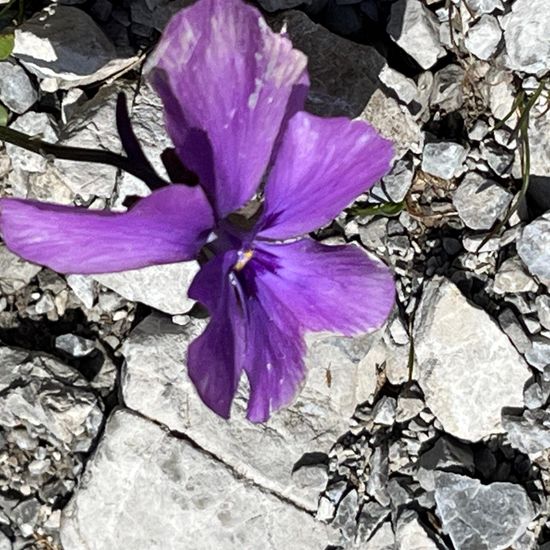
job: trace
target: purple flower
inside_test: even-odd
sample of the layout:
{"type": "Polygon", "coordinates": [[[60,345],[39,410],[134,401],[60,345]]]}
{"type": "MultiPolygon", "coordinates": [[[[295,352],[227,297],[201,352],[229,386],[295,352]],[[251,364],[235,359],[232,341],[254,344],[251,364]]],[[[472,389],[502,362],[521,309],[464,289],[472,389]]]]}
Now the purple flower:
{"type": "Polygon", "coordinates": [[[291,402],[305,376],[303,332],[329,330],[348,335],[374,330],[383,324],[394,303],[394,282],[387,268],[354,246],[327,246],[302,236],[327,223],[389,170],[392,147],[365,122],[314,116],[302,110],[308,87],[305,55],[294,49],[288,39],[271,31],[257,10],[238,0],[200,0],[171,19],[149,65],[151,82],[164,102],[167,128],[181,161],[199,176],[200,186],[173,185],[151,193],[126,213],[97,212],[18,199],[0,199],[0,230],[8,247],[23,258],[65,273],[92,273],[111,272],[196,258],[200,250],[209,257],[194,280],[188,294],[206,306],[212,317],[206,329],[188,348],[188,372],[204,402],[217,413],[227,418],[243,370],[250,384],[248,419],[265,422],[273,411],[291,402]],[[234,212],[258,203],[261,208],[250,217],[234,212]]]}

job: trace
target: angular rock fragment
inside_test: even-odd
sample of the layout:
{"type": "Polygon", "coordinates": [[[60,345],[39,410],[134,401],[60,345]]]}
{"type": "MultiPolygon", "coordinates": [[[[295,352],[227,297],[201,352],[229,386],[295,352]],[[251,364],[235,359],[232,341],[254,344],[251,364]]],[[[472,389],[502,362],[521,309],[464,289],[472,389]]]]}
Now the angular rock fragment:
{"type": "Polygon", "coordinates": [[[478,58],[484,60],[488,60],[494,53],[502,37],[502,31],[496,18],[489,15],[483,15],[468,31],[467,35],[464,42],[467,49],[478,58]]]}
{"type": "Polygon", "coordinates": [[[188,442],[171,436],[156,424],[120,409],[109,420],[102,440],[75,495],[63,512],[61,536],[64,550],[80,550],[87,548],[110,550],[121,548],[177,550],[190,547],[198,550],[264,548],[267,540],[272,547],[293,550],[316,550],[331,544],[334,539],[328,528],[304,512],[240,479],[226,466],[188,442]]]}
{"type": "Polygon", "coordinates": [[[463,164],[467,155],[467,149],[458,143],[448,142],[438,142],[436,143],[427,143],[424,147],[422,159],[422,170],[430,174],[443,179],[449,180],[463,172],[463,164]]]}
{"type": "Polygon", "coordinates": [[[41,271],[42,267],[23,260],[7,249],[4,245],[0,245],[0,292],[3,294],[11,294],[23,288],[41,271]]]}
{"type": "Polygon", "coordinates": [[[435,497],[437,513],[442,521],[444,531],[448,533],[456,548],[470,548],[478,550],[504,550],[510,547],[524,532],[535,514],[532,504],[524,489],[518,485],[499,482],[484,486],[478,480],[452,473],[441,473],[437,476],[435,497]]]}
{"type": "Polygon", "coordinates": [[[543,410],[526,410],[522,416],[503,415],[503,424],[507,433],[506,436],[511,445],[517,449],[529,455],[531,458],[535,458],[550,447],[550,412],[543,410]]]}
{"type": "Polygon", "coordinates": [[[314,452],[327,453],[334,443],[346,429],[357,402],[357,383],[361,361],[368,351],[375,334],[353,339],[324,334],[308,335],[309,353],[306,361],[309,371],[306,383],[294,404],[276,414],[265,424],[253,424],[244,418],[246,390],[243,383],[234,402],[231,420],[226,421],[208,409],[199,398],[187,375],[185,361],[187,345],[202,331],[205,322],[192,319],[187,326],[176,326],[166,319],[154,315],[145,319],[132,333],[123,350],[126,360],[122,383],[124,398],[127,406],[188,436],[201,446],[221,459],[241,474],[311,510],[316,510],[319,491],[318,484],[299,486],[292,476],[293,467],[305,454],[314,452]]]}
{"type": "Polygon", "coordinates": [[[10,110],[16,113],[21,114],[28,110],[38,100],[38,95],[29,77],[23,68],[15,63],[7,62],[0,62],[0,101],[10,110]]]}
{"type": "Polygon", "coordinates": [[[415,59],[423,69],[428,69],[434,65],[439,58],[445,55],[445,51],[439,40],[439,24],[437,19],[423,4],[420,0],[399,0],[392,5],[390,20],[386,29],[393,40],[411,56],[415,59]]]}
{"type": "Polygon", "coordinates": [[[546,213],[539,217],[526,226],[517,242],[517,250],[520,257],[530,273],[538,277],[543,284],[550,288],[550,213],[546,213]]]}
{"type": "Polygon", "coordinates": [[[26,21],[16,29],[13,55],[31,72],[44,80],[41,85],[45,90],[53,92],[60,88],[64,89],[89,84],[103,80],[129,66],[136,59],[122,59],[118,57],[114,46],[89,15],[82,10],[71,6],[53,4],[26,21]]]}
{"type": "Polygon", "coordinates": [[[501,414],[503,407],[523,407],[523,388],[530,375],[529,369],[507,337],[484,311],[472,305],[465,299],[456,286],[444,278],[436,277],[426,285],[415,319],[415,357],[418,380],[426,399],[426,403],[448,433],[468,441],[477,441],[490,434],[503,432],[501,414]]]}
{"type": "Polygon", "coordinates": [[[199,268],[198,263],[194,261],[151,266],[139,269],[116,273],[95,275],[94,279],[98,282],[116,292],[128,300],[143,303],[161,311],[172,314],[180,314],[189,311],[195,302],[187,296],[188,289],[199,268]]]}

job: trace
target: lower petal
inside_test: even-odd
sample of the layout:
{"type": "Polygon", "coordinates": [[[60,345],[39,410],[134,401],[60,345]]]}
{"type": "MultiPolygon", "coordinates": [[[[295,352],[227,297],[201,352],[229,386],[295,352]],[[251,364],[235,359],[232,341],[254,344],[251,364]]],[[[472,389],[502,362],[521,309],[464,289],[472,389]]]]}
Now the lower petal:
{"type": "Polygon", "coordinates": [[[201,188],[175,185],[156,191],[140,201],[126,213],[95,211],[34,201],[8,198],[0,199],[0,234],[10,250],[27,260],[63,273],[95,274],[129,270],[156,264],[169,263],[193,259],[204,244],[214,223],[212,211],[201,188]]]}
{"type": "Polygon", "coordinates": [[[222,417],[229,418],[232,402],[240,380],[242,360],[244,353],[244,329],[242,312],[234,285],[231,284],[230,271],[236,260],[236,254],[229,253],[224,255],[217,256],[203,266],[193,282],[189,292],[190,297],[199,301],[210,309],[211,319],[205,331],[189,345],[187,359],[188,373],[200,397],[207,406],[222,417]]]}
{"type": "Polygon", "coordinates": [[[257,273],[256,284],[259,288],[268,288],[284,302],[294,315],[303,329],[312,331],[331,330],[347,335],[369,332],[381,327],[393,308],[395,297],[395,285],[390,271],[384,264],[371,258],[355,245],[327,246],[308,238],[286,244],[269,244],[264,242],[258,245],[249,266],[257,273]]]}

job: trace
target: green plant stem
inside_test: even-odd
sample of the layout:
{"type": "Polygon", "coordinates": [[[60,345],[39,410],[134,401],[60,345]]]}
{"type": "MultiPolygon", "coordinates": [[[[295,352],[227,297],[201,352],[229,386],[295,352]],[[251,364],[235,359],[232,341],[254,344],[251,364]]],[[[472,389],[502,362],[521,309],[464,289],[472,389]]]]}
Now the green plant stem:
{"type": "Polygon", "coordinates": [[[169,182],[163,179],[150,167],[140,165],[130,158],[107,151],[96,149],[89,149],[52,144],[33,137],[7,127],[0,127],[0,140],[17,146],[48,158],[54,158],[62,160],[96,163],[110,165],[127,172],[148,184],[155,187],[168,186],[169,182]]]}

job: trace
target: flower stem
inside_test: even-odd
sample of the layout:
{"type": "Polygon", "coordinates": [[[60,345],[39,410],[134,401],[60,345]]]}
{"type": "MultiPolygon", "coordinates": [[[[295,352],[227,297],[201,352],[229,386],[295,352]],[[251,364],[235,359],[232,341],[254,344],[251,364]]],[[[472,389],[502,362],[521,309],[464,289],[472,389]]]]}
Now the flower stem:
{"type": "Polygon", "coordinates": [[[167,186],[171,183],[163,179],[149,166],[141,165],[128,157],[98,149],[89,149],[59,145],[46,142],[7,127],[0,127],[0,140],[41,155],[47,158],[104,164],[113,166],[125,171],[143,181],[152,188],[167,186]]]}

